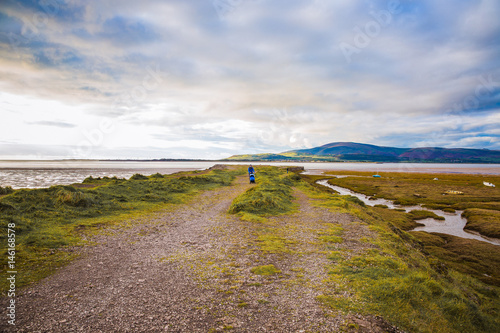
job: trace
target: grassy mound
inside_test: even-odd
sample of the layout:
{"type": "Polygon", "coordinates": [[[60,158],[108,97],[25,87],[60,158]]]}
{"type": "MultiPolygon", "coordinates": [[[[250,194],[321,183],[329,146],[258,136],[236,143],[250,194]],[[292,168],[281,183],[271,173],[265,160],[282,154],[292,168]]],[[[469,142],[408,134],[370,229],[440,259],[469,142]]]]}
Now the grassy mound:
{"type": "Polygon", "coordinates": [[[0,195],[4,195],[9,194],[15,191],[10,186],[2,187],[0,185],[0,195]]]}
{"type": "Polygon", "coordinates": [[[446,219],[442,216],[440,216],[431,211],[423,210],[412,210],[412,211],[408,213],[413,220],[420,220],[430,218],[432,218],[436,220],[444,220],[446,219]]]}
{"type": "Polygon", "coordinates": [[[465,210],[462,216],[467,219],[467,224],[464,229],[476,231],[486,236],[496,238],[500,238],[500,210],[491,210],[474,208],[470,208],[465,210]]]}
{"type": "Polygon", "coordinates": [[[277,168],[269,167],[260,167],[258,173],[258,183],[234,200],[229,210],[231,214],[242,213],[247,213],[260,216],[269,215],[277,215],[290,212],[294,207],[293,203],[292,186],[293,184],[292,175],[287,176],[283,171],[277,168]]]}

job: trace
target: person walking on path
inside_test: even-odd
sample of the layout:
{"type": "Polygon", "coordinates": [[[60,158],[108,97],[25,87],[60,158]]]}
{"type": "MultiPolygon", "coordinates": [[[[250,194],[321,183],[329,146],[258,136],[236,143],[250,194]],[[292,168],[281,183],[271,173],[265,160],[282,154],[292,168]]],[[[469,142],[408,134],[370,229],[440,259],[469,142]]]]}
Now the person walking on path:
{"type": "Polygon", "coordinates": [[[255,183],[255,171],[252,165],[250,165],[248,169],[249,177],[250,184],[251,183],[255,183]]]}

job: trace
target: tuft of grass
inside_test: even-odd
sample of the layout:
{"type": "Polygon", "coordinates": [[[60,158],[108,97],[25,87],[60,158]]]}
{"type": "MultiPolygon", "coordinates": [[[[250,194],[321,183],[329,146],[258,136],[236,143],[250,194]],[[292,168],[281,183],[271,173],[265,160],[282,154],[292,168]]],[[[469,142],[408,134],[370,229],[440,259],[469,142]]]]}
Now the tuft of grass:
{"type": "Polygon", "coordinates": [[[412,210],[412,211],[408,213],[411,219],[415,221],[429,218],[432,218],[436,220],[444,220],[446,219],[442,216],[440,216],[431,211],[423,210],[412,210]]]}
{"type": "Polygon", "coordinates": [[[282,272],[276,268],[273,264],[269,264],[271,265],[265,265],[252,268],[251,271],[253,274],[260,275],[268,276],[278,274],[282,272]]]}
{"type": "Polygon", "coordinates": [[[283,253],[290,252],[288,245],[294,243],[287,239],[276,234],[277,231],[272,229],[270,230],[265,230],[261,231],[261,235],[257,236],[257,241],[262,251],[268,253],[283,253]]]}
{"type": "Polygon", "coordinates": [[[245,213],[260,216],[280,215],[291,212],[294,208],[292,190],[293,181],[284,174],[283,170],[276,168],[263,166],[259,168],[257,175],[257,185],[251,188],[234,200],[229,210],[230,214],[245,213]]]}
{"type": "Polygon", "coordinates": [[[320,232],[319,233],[319,240],[320,240],[325,243],[342,243],[343,241],[342,237],[340,237],[342,234],[344,229],[341,226],[337,225],[332,225],[327,229],[320,232]]]}
{"type": "Polygon", "coordinates": [[[0,195],[5,195],[13,193],[14,191],[11,186],[1,187],[0,185],[0,195]]]}
{"type": "Polygon", "coordinates": [[[378,204],[373,207],[384,208],[388,208],[388,206],[386,205],[380,204],[378,204]]]}

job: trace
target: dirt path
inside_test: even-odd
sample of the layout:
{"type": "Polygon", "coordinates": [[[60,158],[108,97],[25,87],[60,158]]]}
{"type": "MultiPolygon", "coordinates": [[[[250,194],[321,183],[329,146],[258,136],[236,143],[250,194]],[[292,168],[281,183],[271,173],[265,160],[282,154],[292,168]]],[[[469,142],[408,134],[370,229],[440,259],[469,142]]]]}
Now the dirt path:
{"type": "MultiPolygon", "coordinates": [[[[369,245],[357,241],[364,236],[371,236],[368,228],[348,215],[334,214],[325,209],[312,206],[309,199],[301,192],[295,192],[300,209],[296,214],[274,218],[265,223],[247,222],[226,213],[233,199],[249,188],[246,177],[239,177],[234,185],[201,194],[190,205],[180,205],[176,210],[157,213],[155,217],[134,221],[137,225],[127,230],[110,230],[111,235],[97,237],[98,246],[86,248],[84,256],[38,284],[24,290],[17,300],[17,323],[15,332],[215,332],[219,331],[242,332],[338,332],[354,322],[362,332],[383,332],[395,330],[377,318],[364,318],[360,316],[345,316],[326,310],[315,297],[333,290],[325,281],[328,276],[325,244],[317,238],[333,224],[344,227],[342,243],[330,246],[355,253],[369,245]],[[251,273],[253,267],[274,264],[280,272],[269,276],[251,273]]],[[[5,319],[0,324],[0,331],[9,331],[5,319]]]]}

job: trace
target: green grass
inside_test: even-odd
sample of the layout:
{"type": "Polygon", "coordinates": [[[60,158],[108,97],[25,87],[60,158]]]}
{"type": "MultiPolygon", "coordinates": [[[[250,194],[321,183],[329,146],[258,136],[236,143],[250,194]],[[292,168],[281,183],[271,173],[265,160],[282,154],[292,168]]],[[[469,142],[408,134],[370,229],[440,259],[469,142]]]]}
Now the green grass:
{"type": "Polygon", "coordinates": [[[271,265],[265,265],[252,268],[251,271],[253,274],[260,275],[268,276],[277,274],[281,273],[281,271],[277,269],[274,265],[270,264],[271,265]]]}
{"type": "Polygon", "coordinates": [[[290,246],[295,243],[284,236],[284,230],[269,219],[269,217],[293,213],[297,206],[294,202],[293,190],[293,186],[300,182],[300,176],[294,173],[286,173],[286,168],[281,168],[264,166],[260,166],[257,171],[257,183],[248,190],[233,200],[229,210],[229,214],[237,214],[242,220],[258,224],[253,226],[256,238],[255,243],[263,253],[291,253],[290,246]]]}
{"type": "Polygon", "coordinates": [[[467,219],[467,224],[465,229],[470,230],[476,231],[486,236],[496,238],[500,238],[500,211],[496,210],[483,209],[475,208],[469,208],[464,211],[465,212],[461,215],[467,219]]]}
{"type": "Polygon", "coordinates": [[[356,175],[360,177],[333,178],[328,181],[332,184],[340,186],[368,195],[374,195],[399,202],[404,205],[413,205],[422,204],[441,209],[445,208],[462,209],[468,208],[472,205],[496,207],[500,207],[500,189],[484,186],[482,181],[491,181],[495,183],[500,181],[500,176],[490,175],[444,174],[402,173],[380,173],[381,178],[373,178],[369,172],[339,171],[334,174],[356,175]],[[463,191],[465,195],[442,195],[449,190],[463,191]],[[433,180],[436,176],[440,180],[433,180]]]}
{"type": "Polygon", "coordinates": [[[444,222],[445,218],[442,216],[440,216],[431,211],[423,210],[413,210],[408,213],[410,216],[412,220],[420,220],[430,218],[432,218],[436,220],[443,220],[444,222]]]}
{"type": "MultiPolygon", "coordinates": [[[[16,247],[17,286],[19,287],[38,280],[46,276],[75,257],[68,247],[82,244],[81,236],[83,231],[91,231],[99,229],[104,224],[117,223],[138,214],[142,214],[163,208],[169,205],[185,202],[198,192],[212,189],[230,184],[236,174],[241,174],[242,170],[237,170],[225,172],[216,170],[204,175],[183,177],[153,175],[148,177],[141,175],[135,175],[128,180],[113,178],[88,178],[83,183],[74,186],[88,186],[93,188],[76,188],[72,186],[53,186],[49,188],[16,190],[0,199],[1,222],[0,242],[7,244],[7,224],[15,225],[16,247]]],[[[4,270],[7,266],[7,250],[5,246],[2,251],[1,264],[4,270]]],[[[0,282],[3,293],[6,289],[6,281],[0,282]]]]}
{"type": "MultiPolygon", "coordinates": [[[[379,207],[364,207],[352,201],[347,201],[348,197],[321,191],[314,183],[320,177],[303,176],[310,188],[304,188],[317,206],[326,207],[336,212],[348,213],[356,216],[377,235],[364,240],[373,246],[356,255],[338,248],[326,255],[330,262],[328,284],[332,287],[317,299],[325,305],[340,312],[380,316],[391,323],[409,332],[500,332],[500,290],[496,282],[500,270],[498,256],[498,247],[482,242],[443,235],[436,236],[423,232],[404,232],[418,225],[414,218],[424,218],[419,212],[406,213],[379,207]]],[[[343,180],[338,186],[345,186],[348,182],[353,190],[374,195],[383,193],[380,179],[367,178],[362,180],[352,178],[348,181],[343,180]]],[[[429,194],[420,190],[420,199],[409,192],[408,200],[421,200],[429,194]]],[[[407,191],[413,185],[400,179],[398,184],[407,191]]],[[[469,200],[474,203],[477,198],[470,196],[469,200]]]]}
{"type": "Polygon", "coordinates": [[[291,212],[294,208],[292,190],[293,181],[291,180],[292,174],[287,177],[284,171],[278,168],[262,166],[258,168],[257,179],[257,184],[235,199],[232,204],[229,210],[230,214],[245,213],[260,216],[268,216],[284,214],[291,212]]]}
{"type": "Polygon", "coordinates": [[[1,187],[0,185],[0,195],[4,195],[9,194],[14,192],[14,191],[11,186],[1,187]]]}
{"type": "Polygon", "coordinates": [[[474,277],[488,284],[500,287],[500,265],[499,250],[498,246],[472,239],[466,239],[444,234],[431,234],[423,232],[414,232],[413,235],[420,241],[424,251],[432,255],[437,258],[447,266],[466,274],[474,277]]]}
{"type": "Polygon", "coordinates": [[[341,236],[344,230],[340,225],[328,225],[330,226],[326,229],[318,233],[318,239],[322,242],[327,244],[338,243],[342,243],[343,241],[342,237],[341,236]]]}
{"type": "Polygon", "coordinates": [[[354,191],[368,195],[380,197],[391,200],[398,204],[405,205],[416,205],[420,204],[432,209],[440,209],[450,213],[459,210],[469,210],[463,215],[469,220],[466,229],[474,230],[491,237],[500,237],[500,223],[498,218],[500,210],[500,189],[484,186],[483,181],[500,183],[500,176],[492,175],[446,174],[398,173],[380,173],[381,178],[373,178],[369,172],[357,172],[339,171],[334,174],[355,175],[359,177],[331,178],[328,183],[348,188],[354,191]],[[445,195],[448,190],[455,190],[463,192],[463,195],[445,195]],[[434,180],[437,176],[438,180],[434,180]]]}

